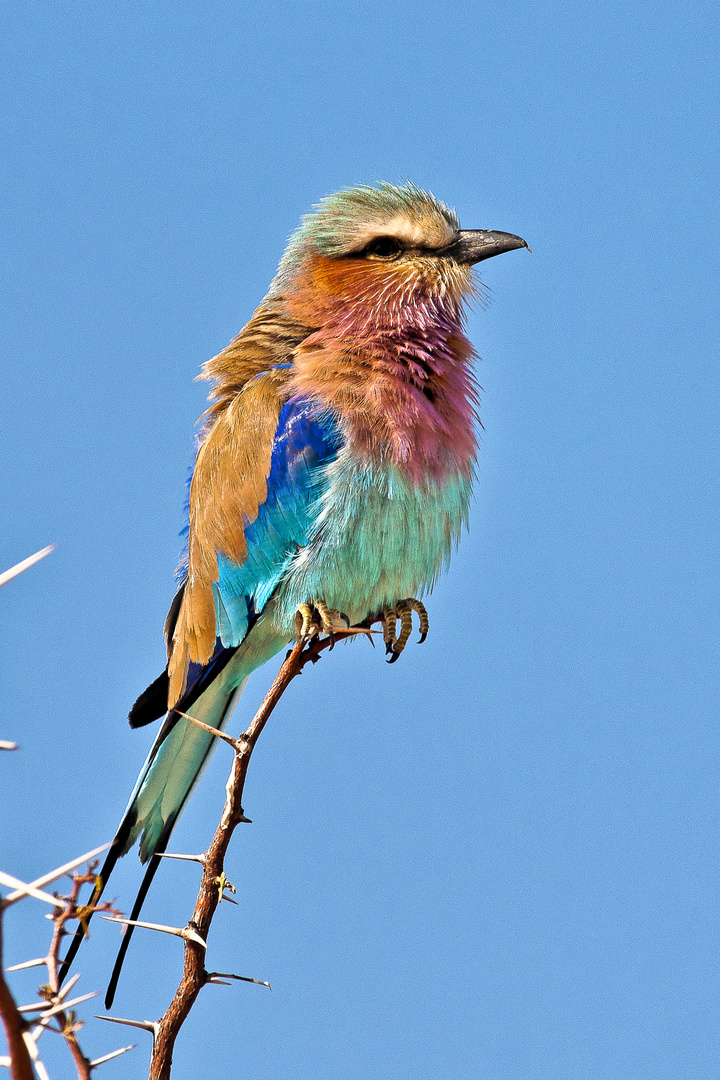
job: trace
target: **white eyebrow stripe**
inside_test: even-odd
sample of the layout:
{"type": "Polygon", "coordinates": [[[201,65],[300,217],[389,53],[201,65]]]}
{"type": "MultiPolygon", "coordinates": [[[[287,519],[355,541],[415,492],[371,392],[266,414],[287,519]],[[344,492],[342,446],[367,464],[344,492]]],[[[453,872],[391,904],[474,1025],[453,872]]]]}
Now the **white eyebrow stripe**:
{"type": "Polygon", "coordinates": [[[455,235],[455,230],[447,223],[435,221],[424,227],[400,213],[389,219],[377,219],[368,222],[353,235],[352,250],[361,250],[373,239],[379,236],[392,237],[407,245],[434,248],[442,247],[451,242],[455,235]]]}

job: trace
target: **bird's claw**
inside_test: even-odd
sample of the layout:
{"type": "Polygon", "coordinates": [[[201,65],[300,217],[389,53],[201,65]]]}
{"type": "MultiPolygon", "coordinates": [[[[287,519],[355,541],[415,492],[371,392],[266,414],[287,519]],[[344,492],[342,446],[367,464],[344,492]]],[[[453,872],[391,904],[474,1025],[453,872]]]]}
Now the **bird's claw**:
{"type": "Polygon", "coordinates": [[[346,614],[327,605],[322,599],[300,605],[295,615],[297,640],[306,643],[323,634],[330,639],[330,649],[334,647],[336,633],[366,634],[372,642],[372,631],[369,624],[379,617],[383,628],[383,638],[390,663],[394,663],[404,650],[412,631],[412,615],[413,611],[419,616],[420,644],[426,640],[429,627],[429,618],[425,606],[416,597],[398,601],[391,607],[385,609],[376,616],[372,616],[356,627],[352,626],[346,614]],[[400,621],[400,632],[398,637],[397,628],[400,621]]]}
{"type": "Polygon", "coordinates": [[[380,617],[383,628],[383,637],[386,649],[386,654],[390,656],[388,663],[395,663],[403,651],[410,637],[412,630],[412,611],[416,612],[419,618],[419,624],[420,634],[419,643],[423,643],[426,639],[429,628],[429,619],[428,614],[423,604],[415,598],[408,598],[383,611],[380,617]],[[399,619],[401,626],[399,638],[397,634],[397,623],[399,619]]]}
{"type": "Polygon", "coordinates": [[[335,630],[350,629],[350,621],[345,614],[333,608],[329,608],[323,600],[315,600],[311,603],[301,604],[296,612],[295,621],[298,640],[309,641],[314,637],[324,633],[330,638],[331,649],[335,646],[335,630]]]}

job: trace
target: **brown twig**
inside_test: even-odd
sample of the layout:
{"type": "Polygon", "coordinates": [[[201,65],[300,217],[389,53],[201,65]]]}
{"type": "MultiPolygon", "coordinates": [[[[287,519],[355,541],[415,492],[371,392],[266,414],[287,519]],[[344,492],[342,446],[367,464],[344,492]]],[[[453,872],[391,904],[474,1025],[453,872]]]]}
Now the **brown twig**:
{"type": "MultiPolygon", "coordinates": [[[[48,977],[48,984],[40,988],[39,994],[48,1000],[49,1005],[53,1005],[57,1001],[60,990],[58,978],[60,963],[59,954],[62,940],[67,934],[66,923],[88,913],[78,907],[79,892],[84,884],[94,884],[97,863],[88,864],[87,872],[83,874],[72,873],[73,888],[69,896],[61,898],[63,903],[53,911],[53,934],[46,962],[48,977]]],[[[58,1026],[54,1029],[63,1035],[75,1064],[79,1080],[91,1080],[91,1060],[84,1055],[77,1038],[77,1033],[83,1025],[71,1010],[59,1010],[54,1017],[58,1026]]],[[[95,911],[115,911],[110,904],[101,904],[94,907],[95,911]]]]}
{"type": "Polygon", "coordinates": [[[19,1012],[15,1001],[4,976],[2,941],[2,923],[3,907],[0,899],[0,1011],[10,1057],[10,1072],[11,1080],[36,1080],[26,1041],[28,1025],[19,1012]]]}
{"type": "MultiPolygon", "coordinates": [[[[76,1067],[78,1080],[91,1080],[91,1072],[100,1062],[92,1062],[83,1054],[76,1035],[84,1024],[69,1007],[96,995],[92,994],[72,999],[63,1008],[63,1001],[69,997],[69,992],[79,976],[69,981],[61,992],[59,985],[58,973],[60,966],[59,954],[62,942],[67,933],[66,923],[87,916],[88,909],[77,904],[82,885],[94,883],[97,863],[89,863],[85,874],[72,873],[73,886],[70,895],[57,897],[52,916],[53,932],[49,951],[45,957],[19,966],[46,966],[48,982],[39,988],[39,1001],[37,1006],[18,1009],[5,980],[2,965],[2,943],[0,938],[0,1008],[10,1053],[12,1080],[33,1080],[36,1070],[39,1077],[47,1075],[37,1055],[36,1042],[44,1029],[63,1035],[76,1067]],[[22,1016],[23,1011],[40,1011],[40,1017],[31,1023],[22,1016]]],[[[92,909],[117,913],[110,904],[104,903],[92,909]]],[[[0,912],[14,900],[12,893],[4,903],[0,899],[0,912]]],[[[46,896],[36,888],[31,895],[46,896]]]]}
{"type": "MultiPolygon", "coordinates": [[[[192,918],[188,926],[206,940],[215,912],[222,898],[226,880],[224,873],[224,859],[234,830],[239,823],[247,821],[242,808],[242,796],[250,758],[264,726],[290,683],[308,662],[315,663],[323,650],[337,641],[352,636],[356,631],[338,631],[333,639],[315,637],[307,645],[300,640],[288,654],[264,700],[248,728],[237,740],[232,740],[235,752],[233,767],[226,786],[226,798],[222,817],[203,861],[203,875],[192,918]]],[[[210,981],[219,981],[223,974],[208,972],[205,966],[205,949],[195,941],[186,939],[183,976],[172,1002],[157,1026],[148,1080],[169,1080],[174,1046],[178,1034],[202,988],[210,981]]],[[[227,979],[235,976],[223,975],[227,979]]]]}

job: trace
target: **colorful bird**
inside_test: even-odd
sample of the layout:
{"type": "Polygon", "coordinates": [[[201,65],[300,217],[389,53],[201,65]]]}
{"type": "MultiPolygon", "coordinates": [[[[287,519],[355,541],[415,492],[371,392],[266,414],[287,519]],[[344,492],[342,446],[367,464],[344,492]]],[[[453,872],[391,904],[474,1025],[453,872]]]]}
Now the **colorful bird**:
{"type": "MultiPolygon", "coordinates": [[[[89,903],[96,903],[118,858],[140,838],[140,860],[151,861],[131,916],[135,920],[174,827],[218,740],[178,714],[187,712],[215,728],[224,728],[251,673],[296,637],[308,638],[379,617],[391,663],[403,652],[416,611],[423,640],[429,624],[419,595],[431,590],[467,520],[476,453],[477,395],[472,368],[473,350],[463,331],[463,309],[474,293],[473,264],[527,244],[518,236],[501,232],[461,229],[455,212],[416,186],[383,184],[346,189],[323,199],[291,238],[268,293],[240,334],[203,368],[202,377],[214,383],[189,488],[187,546],[179,574],[179,586],[165,624],[168,668],[140,697],[129,714],[132,728],[167,715],[137,782],[89,903]]],[[[110,1004],[129,936],[127,932],[108,993],[110,1004]]],[[[81,925],[68,953],[65,971],[75,955],[85,928],[81,925]]]]}

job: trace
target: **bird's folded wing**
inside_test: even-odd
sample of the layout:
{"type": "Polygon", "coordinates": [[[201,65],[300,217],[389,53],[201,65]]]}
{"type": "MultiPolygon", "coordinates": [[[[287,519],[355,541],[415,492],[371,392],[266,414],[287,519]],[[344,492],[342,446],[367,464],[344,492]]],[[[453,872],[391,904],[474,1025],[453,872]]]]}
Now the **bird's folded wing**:
{"type": "Polygon", "coordinates": [[[273,591],[289,559],[306,543],[323,481],[323,466],[334,457],[340,440],[334,421],[306,399],[288,398],[284,391],[290,371],[281,365],[252,378],[214,422],[198,452],[189,495],[188,573],[173,633],[169,661],[169,707],[177,702],[186,687],[189,666],[209,664],[219,642],[230,647],[238,645],[273,591]]]}

